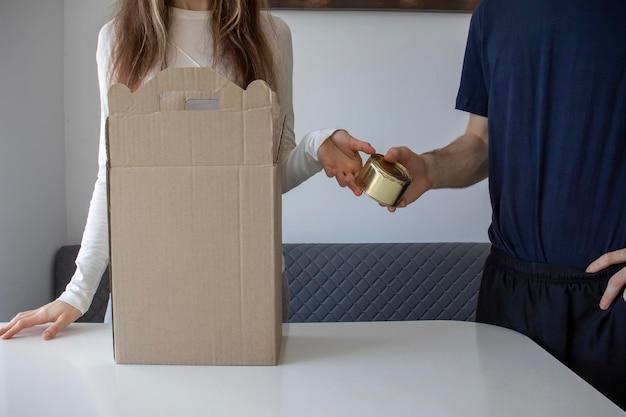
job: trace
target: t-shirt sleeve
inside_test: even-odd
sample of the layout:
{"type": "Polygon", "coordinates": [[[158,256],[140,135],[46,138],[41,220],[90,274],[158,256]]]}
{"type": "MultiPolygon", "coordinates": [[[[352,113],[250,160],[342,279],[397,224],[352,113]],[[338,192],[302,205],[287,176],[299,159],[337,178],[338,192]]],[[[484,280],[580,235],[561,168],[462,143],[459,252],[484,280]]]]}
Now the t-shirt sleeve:
{"type": "Polygon", "coordinates": [[[84,314],[90,306],[94,295],[109,261],[108,225],[107,208],[106,173],[105,121],[108,114],[107,92],[109,84],[108,75],[108,68],[112,37],[112,23],[108,22],[100,31],[96,56],[101,102],[101,119],[98,164],[98,172],[89,208],[86,224],[81,242],[81,247],[76,259],[76,271],[59,299],[71,305],[79,310],[84,314]]]}
{"type": "Polygon", "coordinates": [[[325,129],[309,132],[296,144],[294,128],[293,96],[293,57],[291,33],[287,24],[280,17],[272,16],[275,33],[271,38],[276,58],[277,74],[277,92],[281,115],[280,120],[284,123],[283,127],[281,147],[282,181],[282,189],[284,193],[299,185],[322,169],[317,157],[317,151],[320,146],[336,129],[325,129]]]}
{"type": "Polygon", "coordinates": [[[472,15],[466,47],[459,88],[456,101],[456,109],[487,117],[489,100],[485,69],[483,65],[485,61],[483,45],[482,21],[480,15],[480,7],[472,15]]]}

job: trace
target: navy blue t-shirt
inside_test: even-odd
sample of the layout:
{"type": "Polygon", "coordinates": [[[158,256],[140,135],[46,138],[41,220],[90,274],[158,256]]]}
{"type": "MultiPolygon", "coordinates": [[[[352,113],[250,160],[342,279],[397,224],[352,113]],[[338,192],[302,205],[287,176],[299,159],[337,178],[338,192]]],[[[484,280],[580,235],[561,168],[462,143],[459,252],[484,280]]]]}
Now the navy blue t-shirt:
{"type": "Polygon", "coordinates": [[[489,183],[493,214],[489,235],[492,243],[518,259],[584,268],[601,254],[626,247],[626,0],[484,0],[473,13],[456,106],[460,110],[489,117],[489,183]]]}

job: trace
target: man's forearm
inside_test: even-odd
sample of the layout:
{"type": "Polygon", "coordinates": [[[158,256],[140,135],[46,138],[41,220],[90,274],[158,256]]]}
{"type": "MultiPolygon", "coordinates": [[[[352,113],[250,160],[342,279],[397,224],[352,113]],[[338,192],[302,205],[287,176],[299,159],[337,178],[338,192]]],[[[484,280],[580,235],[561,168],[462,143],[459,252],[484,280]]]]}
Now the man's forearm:
{"type": "Polygon", "coordinates": [[[470,133],[466,133],[445,147],[423,154],[427,167],[427,174],[431,183],[432,189],[449,188],[462,188],[470,186],[488,177],[488,142],[476,135],[470,133]]]}

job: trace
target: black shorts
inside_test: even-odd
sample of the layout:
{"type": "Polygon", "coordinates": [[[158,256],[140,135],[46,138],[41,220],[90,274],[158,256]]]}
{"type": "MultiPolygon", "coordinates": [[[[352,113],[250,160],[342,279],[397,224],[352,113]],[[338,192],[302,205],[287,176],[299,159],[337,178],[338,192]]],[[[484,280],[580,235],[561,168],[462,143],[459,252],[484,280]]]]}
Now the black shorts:
{"type": "Polygon", "coordinates": [[[520,261],[509,256],[497,248],[493,248],[486,261],[478,299],[476,321],[509,328],[528,336],[597,389],[626,411],[626,304],[621,293],[606,311],[599,309],[599,302],[610,277],[626,265],[614,265],[596,274],[589,274],[574,268],[520,261]]]}

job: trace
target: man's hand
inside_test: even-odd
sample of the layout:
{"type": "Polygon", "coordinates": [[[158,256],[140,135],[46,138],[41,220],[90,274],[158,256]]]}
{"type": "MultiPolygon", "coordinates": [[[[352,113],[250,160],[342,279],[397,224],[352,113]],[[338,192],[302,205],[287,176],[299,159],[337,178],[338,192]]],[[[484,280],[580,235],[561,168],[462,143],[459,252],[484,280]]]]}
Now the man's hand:
{"type": "MultiPolygon", "coordinates": [[[[600,307],[603,311],[609,308],[609,307],[619,294],[621,291],[626,302],[626,291],[623,290],[626,285],[626,267],[620,270],[610,278],[605,291],[600,301],[600,307]]],[[[610,266],[622,263],[626,263],[626,249],[619,250],[607,253],[598,258],[587,267],[586,272],[591,273],[596,273],[610,266]]]]}
{"type": "Polygon", "coordinates": [[[356,196],[363,194],[361,190],[355,183],[355,179],[361,169],[363,164],[359,152],[370,154],[375,153],[375,149],[368,143],[357,139],[353,137],[346,131],[341,129],[336,131],[328,138],[324,141],[318,150],[318,158],[321,165],[328,177],[335,177],[338,183],[342,187],[348,186],[356,196]]]}
{"type": "Polygon", "coordinates": [[[60,300],[56,300],[37,309],[19,313],[4,327],[0,329],[0,337],[3,339],[9,339],[24,329],[43,324],[52,323],[52,325],[45,330],[42,336],[44,340],[49,340],[55,337],[59,331],[78,319],[82,315],[80,311],[72,306],[60,300]]]}
{"type": "Polygon", "coordinates": [[[411,183],[395,207],[387,206],[389,212],[394,212],[397,208],[401,208],[405,207],[416,200],[427,191],[433,187],[428,176],[427,155],[419,155],[413,152],[407,147],[394,147],[389,149],[384,158],[387,162],[397,162],[404,166],[412,177],[411,183]]]}
{"type": "Polygon", "coordinates": [[[392,212],[399,207],[405,207],[415,201],[428,190],[444,188],[466,188],[488,177],[488,118],[470,113],[465,133],[443,148],[420,154],[416,154],[406,147],[395,147],[390,149],[384,157],[387,162],[398,162],[408,170],[412,178],[412,182],[399,202],[396,207],[387,207],[392,212]]]}

